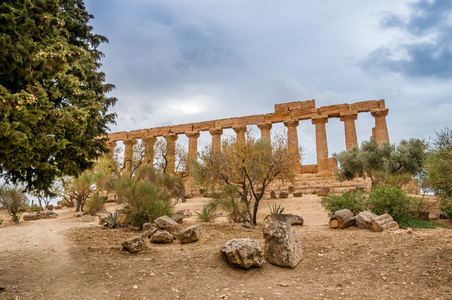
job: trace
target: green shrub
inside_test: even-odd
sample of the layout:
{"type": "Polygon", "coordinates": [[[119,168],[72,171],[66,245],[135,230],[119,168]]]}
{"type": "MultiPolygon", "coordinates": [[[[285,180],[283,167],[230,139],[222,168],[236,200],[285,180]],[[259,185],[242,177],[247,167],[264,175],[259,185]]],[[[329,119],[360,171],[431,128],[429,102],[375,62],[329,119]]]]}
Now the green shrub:
{"type": "Polygon", "coordinates": [[[85,207],[85,211],[90,215],[94,215],[99,212],[104,210],[105,203],[106,201],[106,197],[100,196],[98,191],[91,197],[86,201],[85,207]]]}
{"type": "Polygon", "coordinates": [[[39,205],[35,204],[34,204],[30,206],[29,209],[31,212],[37,212],[42,211],[42,209],[39,205]]]}
{"type": "Polygon", "coordinates": [[[282,214],[285,208],[280,206],[282,205],[280,204],[278,204],[274,203],[273,206],[268,205],[270,212],[271,213],[278,214],[282,214]]]}
{"type": "Polygon", "coordinates": [[[201,212],[195,212],[200,220],[204,222],[208,222],[212,221],[220,215],[215,213],[217,208],[216,205],[212,203],[207,203],[209,204],[204,204],[201,209],[201,212]]]}
{"type": "Polygon", "coordinates": [[[245,203],[241,199],[237,191],[237,188],[232,186],[223,186],[220,191],[218,191],[212,194],[213,202],[214,205],[218,206],[222,209],[227,212],[229,219],[236,223],[240,223],[250,219],[250,215],[248,214],[248,210],[245,203]]]}
{"type": "Polygon", "coordinates": [[[404,191],[395,187],[391,187],[390,185],[377,185],[370,193],[367,202],[367,208],[377,215],[381,215],[387,213],[392,216],[395,221],[400,223],[406,221],[415,214],[414,212],[419,205],[419,199],[412,197],[407,196],[404,191]]]}
{"type": "Polygon", "coordinates": [[[447,218],[452,219],[452,197],[447,197],[441,201],[440,205],[440,209],[447,214],[447,218]]]}
{"type": "Polygon", "coordinates": [[[365,194],[361,191],[357,191],[353,192],[349,191],[344,191],[341,195],[337,195],[331,194],[327,196],[322,198],[321,204],[328,213],[330,217],[334,215],[335,212],[342,209],[348,209],[354,213],[355,215],[364,210],[366,205],[365,198],[365,194]]]}
{"type": "Polygon", "coordinates": [[[1,219],[0,217],[0,227],[2,225],[3,221],[2,217],[1,219]]]}
{"type": "Polygon", "coordinates": [[[20,216],[20,212],[26,208],[28,204],[28,199],[19,187],[16,187],[5,185],[0,187],[0,205],[4,207],[12,218],[13,222],[17,224],[19,223],[20,216]]]}

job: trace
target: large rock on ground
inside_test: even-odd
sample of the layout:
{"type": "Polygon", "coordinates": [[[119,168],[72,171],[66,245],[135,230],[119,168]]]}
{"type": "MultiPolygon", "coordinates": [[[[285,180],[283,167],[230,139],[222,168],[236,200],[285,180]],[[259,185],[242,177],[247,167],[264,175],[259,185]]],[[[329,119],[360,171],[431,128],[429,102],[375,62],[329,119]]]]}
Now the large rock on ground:
{"type": "Polygon", "coordinates": [[[264,252],[260,246],[258,242],[249,239],[244,238],[240,239],[235,239],[231,240],[226,243],[221,247],[220,251],[226,260],[233,266],[247,269],[254,266],[261,267],[264,262],[264,252]]]}
{"type": "Polygon", "coordinates": [[[160,229],[165,230],[174,235],[174,234],[178,234],[181,228],[180,224],[179,224],[167,216],[163,216],[154,220],[154,224],[158,226],[160,229]]]}
{"type": "Polygon", "coordinates": [[[280,221],[288,223],[290,225],[303,225],[304,221],[302,217],[297,215],[289,214],[282,214],[272,213],[271,216],[271,220],[274,221],[280,221]]]}
{"type": "Polygon", "coordinates": [[[374,218],[378,216],[369,211],[362,211],[364,212],[360,212],[359,214],[355,216],[355,226],[361,229],[369,229],[372,227],[371,222],[373,217],[374,218]]]}
{"type": "Polygon", "coordinates": [[[271,263],[278,266],[295,268],[302,259],[302,242],[300,236],[295,231],[292,226],[284,222],[278,221],[274,222],[270,222],[265,225],[263,229],[263,234],[265,241],[264,248],[265,258],[271,263]]]}
{"type": "Polygon", "coordinates": [[[123,249],[132,253],[136,253],[146,249],[147,247],[146,243],[142,237],[141,236],[137,236],[129,239],[125,240],[122,244],[123,249]]]}
{"type": "Polygon", "coordinates": [[[392,217],[388,214],[386,213],[384,214],[373,218],[371,222],[371,230],[379,232],[388,230],[390,231],[394,231],[399,229],[398,223],[394,221],[392,217]]]}
{"type": "Polygon", "coordinates": [[[181,224],[183,223],[183,216],[178,214],[173,214],[175,215],[171,216],[171,219],[175,221],[176,223],[181,224]]]}
{"type": "Polygon", "coordinates": [[[46,219],[55,218],[58,216],[55,212],[51,211],[39,211],[41,212],[32,213],[28,213],[23,215],[23,220],[26,221],[37,220],[42,219],[46,219]]]}
{"type": "Polygon", "coordinates": [[[172,243],[174,239],[174,237],[172,234],[165,230],[158,230],[151,236],[150,241],[152,243],[172,243]]]}
{"type": "Polygon", "coordinates": [[[180,231],[175,237],[181,244],[194,242],[199,240],[202,230],[200,225],[195,225],[180,231]]]}

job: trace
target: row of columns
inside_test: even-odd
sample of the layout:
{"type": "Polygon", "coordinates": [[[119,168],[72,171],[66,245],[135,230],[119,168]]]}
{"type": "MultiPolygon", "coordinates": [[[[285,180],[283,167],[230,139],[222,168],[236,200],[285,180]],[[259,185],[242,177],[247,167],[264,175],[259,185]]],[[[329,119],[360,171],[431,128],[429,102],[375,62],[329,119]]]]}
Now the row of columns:
{"type": "MultiPolygon", "coordinates": [[[[326,124],[328,121],[328,115],[318,115],[311,118],[312,125],[315,125],[316,139],[317,168],[319,173],[330,172],[330,166],[328,154],[328,150],[326,130],[326,124]]],[[[344,123],[346,150],[358,145],[355,123],[359,112],[350,112],[340,113],[340,120],[344,123]]],[[[389,142],[389,138],[386,121],[386,117],[388,113],[388,109],[371,110],[371,114],[375,119],[375,126],[372,130],[372,137],[376,139],[378,143],[385,141],[389,142]]],[[[299,145],[297,128],[300,121],[292,119],[282,122],[287,129],[288,146],[289,152],[295,155],[299,155],[299,145]]],[[[174,133],[163,134],[167,144],[168,170],[174,170],[175,166],[175,143],[179,136],[174,133]]],[[[196,159],[197,151],[197,140],[201,134],[197,131],[192,131],[184,133],[189,138],[188,154],[189,160],[196,159]]],[[[141,138],[145,146],[145,151],[144,158],[146,162],[153,161],[154,157],[154,145],[156,141],[156,137],[150,136],[141,138]]],[[[212,150],[221,150],[221,136],[223,133],[223,128],[213,128],[208,131],[212,136],[212,150]]],[[[123,140],[125,147],[125,161],[131,161],[133,154],[133,147],[136,143],[136,139],[123,140]]],[[[261,130],[261,139],[271,140],[270,133],[272,127],[272,123],[260,123],[256,125],[261,130]]],[[[237,141],[245,141],[246,125],[231,128],[235,131],[237,141]]],[[[115,146],[117,141],[110,141],[106,144],[112,151],[115,146]]],[[[131,172],[132,164],[126,162],[126,171],[131,172]]]]}

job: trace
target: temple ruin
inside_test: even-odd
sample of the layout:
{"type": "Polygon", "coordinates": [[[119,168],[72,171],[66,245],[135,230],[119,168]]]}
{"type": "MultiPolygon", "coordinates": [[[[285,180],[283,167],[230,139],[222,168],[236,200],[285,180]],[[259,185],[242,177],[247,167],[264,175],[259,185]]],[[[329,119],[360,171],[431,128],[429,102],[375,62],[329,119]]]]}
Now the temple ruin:
{"type": "MultiPolygon", "coordinates": [[[[212,149],[220,149],[223,130],[232,128],[236,134],[236,140],[245,139],[245,134],[249,125],[255,125],[261,130],[261,138],[270,140],[270,132],[274,123],[282,123],[287,129],[287,134],[289,150],[297,154],[299,143],[297,129],[299,121],[310,120],[315,127],[316,141],[316,153],[317,163],[313,165],[300,165],[300,175],[311,174],[311,176],[304,176],[304,178],[321,177],[331,177],[331,170],[335,168],[336,164],[328,155],[328,144],[326,132],[326,124],[330,118],[340,118],[344,125],[346,149],[349,149],[354,146],[358,146],[355,124],[358,114],[370,112],[375,119],[375,125],[372,129],[371,137],[376,139],[378,143],[389,140],[386,118],[388,111],[383,100],[373,100],[358,102],[350,104],[343,104],[315,107],[315,100],[308,100],[276,104],[272,113],[231,118],[184,124],[112,133],[108,135],[109,140],[106,144],[112,152],[116,146],[117,142],[122,141],[125,147],[124,154],[124,161],[131,160],[133,146],[140,140],[144,143],[147,159],[153,160],[153,150],[157,137],[163,137],[166,141],[168,155],[172,164],[167,168],[174,171],[174,162],[175,144],[179,134],[188,136],[188,153],[189,157],[195,158],[198,150],[198,145],[197,141],[202,131],[208,131],[212,137],[212,149]]],[[[126,165],[126,170],[132,167],[126,165]]]]}

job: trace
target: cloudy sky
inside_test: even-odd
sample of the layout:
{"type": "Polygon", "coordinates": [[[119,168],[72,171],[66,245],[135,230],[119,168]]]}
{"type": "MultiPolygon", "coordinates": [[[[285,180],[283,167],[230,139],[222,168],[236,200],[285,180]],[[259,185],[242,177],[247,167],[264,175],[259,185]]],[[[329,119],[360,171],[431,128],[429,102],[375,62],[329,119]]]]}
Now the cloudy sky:
{"type": "MultiPolygon", "coordinates": [[[[317,107],[328,105],[371,100],[385,99],[389,112],[387,119],[391,143],[412,137],[428,139],[434,132],[452,124],[452,1],[448,0],[380,0],[376,1],[344,0],[291,1],[287,0],[170,0],[85,0],[86,8],[95,17],[91,22],[95,32],[106,36],[110,43],[100,46],[105,55],[102,70],[106,73],[108,82],[116,85],[116,90],[110,94],[120,99],[113,110],[117,112],[117,125],[110,128],[114,132],[273,112],[275,103],[315,99],[317,107]]],[[[298,130],[300,144],[306,149],[305,163],[315,163],[315,141],[314,126],[308,121],[301,121],[298,130]]],[[[330,119],[327,130],[330,154],[345,149],[343,124],[337,119],[330,119]]],[[[359,141],[369,138],[374,121],[370,114],[360,114],[356,122],[359,141]]],[[[210,142],[210,135],[203,132],[198,145],[210,142]]],[[[184,144],[188,140],[180,135],[178,142],[184,144]]]]}

